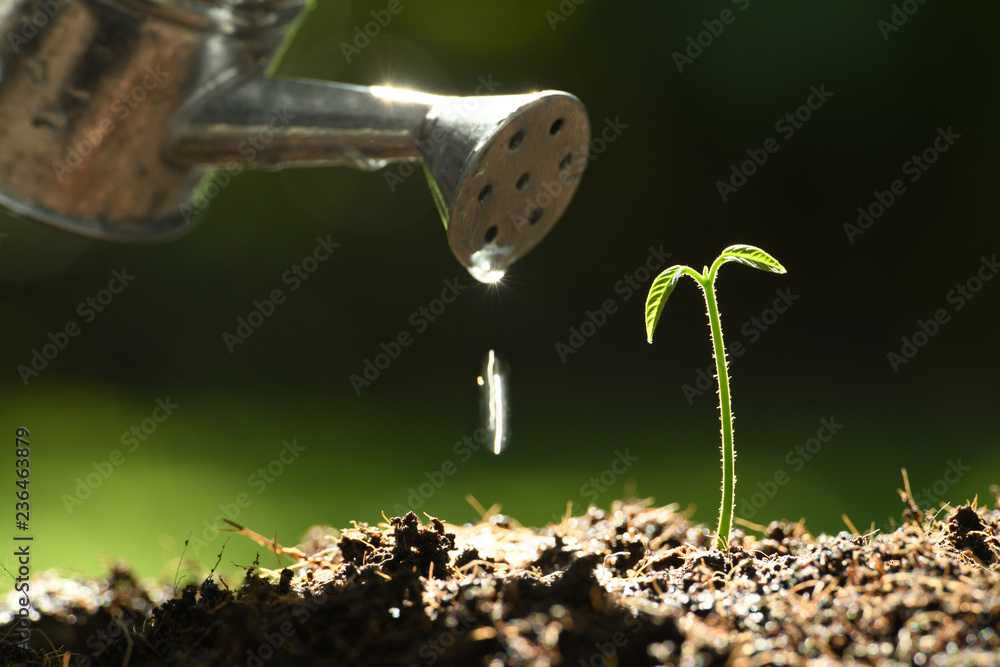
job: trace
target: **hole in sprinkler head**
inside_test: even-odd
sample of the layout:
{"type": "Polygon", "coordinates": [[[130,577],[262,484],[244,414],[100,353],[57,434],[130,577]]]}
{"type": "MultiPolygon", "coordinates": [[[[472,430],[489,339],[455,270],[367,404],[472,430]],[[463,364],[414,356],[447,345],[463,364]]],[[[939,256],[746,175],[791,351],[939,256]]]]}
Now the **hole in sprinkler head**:
{"type": "Polygon", "coordinates": [[[516,183],[516,187],[519,191],[524,189],[528,184],[530,180],[530,174],[526,172],[527,173],[522,174],[516,183]]]}
{"type": "Polygon", "coordinates": [[[58,129],[58,124],[41,113],[32,118],[32,127],[44,127],[48,129],[54,130],[58,129]]]}
{"type": "Polygon", "coordinates": [[[553,123],[550,128],[550,135],[555,135],[559,133],[563,127],[564,121],[561,117],[555,121],[553,123]]]}
{"type": "Polygon", "coordinates": [[[489,243],[493,241],[496,237],[498,233],[498,229],[497,225],[491,225],[487,230],[484,236],[485,243],[489,243]]]}
{"type": "Polygon", "coordinates": [[[572,154],[568,154],[559,162],[559,169],[562,171],[568,170],[572,163],[572,154]]]}
{"type": "Polygon", "coordinates": [[[43,127],[50,130],[58,131],[66,128],[67,124],[67,120],[65,112],[59,107],[54,105],[40,109],[31,120],[33,127],[43,127]]]}
{"type": "Polygon", "coordinates": [[[529,224],[533,224],[539,220],[542,215],[542,210],[538,208],[534,208],[531,212],[528,217],[529,224]]]}
{"type": "Polygon", "coordinates": [[[509,144],[509,148],[513,150],[517,148],[522,143],[523,139],[523,133],[519,131],[510,138],[509,144]]]}
{"type": "Polygon", "coordinates": [[[492,189],[492,185],[486,184],[481,190],[478,196],[479,203],[484,203],[489,197],[491,193],[492,189]]]}

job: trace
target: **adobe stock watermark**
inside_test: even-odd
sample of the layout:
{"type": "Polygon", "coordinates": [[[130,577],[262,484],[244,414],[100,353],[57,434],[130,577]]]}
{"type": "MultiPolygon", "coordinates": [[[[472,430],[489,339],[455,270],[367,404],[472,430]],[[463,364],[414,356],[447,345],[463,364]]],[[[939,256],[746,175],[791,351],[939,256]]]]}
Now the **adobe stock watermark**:
{"type": "MultiPolygon", "coordinates": [[[[24,385],[28,386],[31,380],[39,376],[58,355],[67,348],[71,340],[82,332],[82,327],[76,319],[70,319],[61,329],[47,334],[48,342],[31,350],[29,363],[17,365],[16,370],[24,385]]],[[[89,324],[112,303],[116,296],[122,293],[135,277],[129,274],[125,266],[120,270],[112,270],[107,286],[79,303],[75,312],[82,320],[83,324],[89,324]]]]}
{"type": "Polygon", "coordinates": [[[13,579],[13,589],[7,597],[9,612],[5,609],[0,614],[0,623],[9,624],[4,637],[10,643],[29,649],[32,631],[32,617],[34,607],[30,591],[32,568],[31,561],[34,536],[31,532],[32,489],[37,490],[35,486],[29,486],[31,482],[32,445],[30,429],[21,425],[14,430],[13,447],[14,461],[12,493],[14,497],[14,527],[21,532],[11,537],[15,548],[13,554],[17,563],[17,575],[4,567],[5,572],[13,579]]]}
{"type": "Polygon", "coordinates": [[[592,503],[596,503],[601,495],[609,491],[622,475],[624,475],[640,458],[630,455],[628,447],[623,450],[615,450],[615,457],[610,465],[598,475],[591,478],[579,488],[579,494],[592,503]]]}
{"type": "Polygon", "coordinates": [[[267,147],[297,116],[283,107],[273,107],[267,126],[255,133],[246,136],[237,147],[237,152],[244,157],[243,164],[232,159],[222,168],[216,170],[210,181],[197,189],[190,201],[182,203],[177,210],[186,223],[202,212],[230,183],[233,177],[257,158],[258,154],[264,151],[267,147]]]}
{"type": "Polygon", "coordinates": [[[7,33],[7,39],[14,54],[19,54],[21,49],[37,36],[40,30],[45,28],[61,9],[68,4],[71,0],[41,0],[35,3],[37,10],[29,16],[22,16],[19,28],[16,32],[12,30],[7,33]]]}
{"type": "Polygon", "coordinates": [[[545,11],[544,15],[553,32],[575,12],[578,6],[582,5],[587,0],[561,0],[555,9],[549,9],[545,11]]]}
{"type": "MultiPolygon", "coordinates": [[[[569,327],[567,341],[557,341],[554,346],[555,352],[564,365],[570,356],[579,351],[608,321],[610,317],[619,311],[619,303],[616,296],[604,299],[594,310],[586,310],[579,325],[569,327]]],[[[613,293],[621,296],[621,302],[627,302],[657,275],[665,266],[672,253],[664,252],[662,244],[657,248],[649,246],[649,254],[640,266],[626,274],[613,285],[613,293]]]]}
{"type": "Polygon", "coordinates": [[[446,279],[439,296],[411,313],[407,321],[413,329],[413,333],[408,329],[403,329],[387,343],[381,342],[379,346],[380,352],[364,359],[360,373],[350,375],[348,379],[356,395],[360,396],[362,389],[371,386],[391,364],[401,356],[403,350],[413,344],[415,337],[428,329],[431,323],[435,322],[444,312],[468,287],[459,276],[453,279],[446,279]]]}
{"type": "Polygon", "coordinates": [[[160,64],[148,66],[140,83],[115,99],[110,109],[110,115],[104,117],[93,127],[82,130],[75,141],[66,150],[66,155],[63,161],[53,161],[51,165],[60,183],[80,165],[110,134],[114,132],[147,97],[149,93],[157,88],[171,73],[160,71],[160,64]]]}
{"type": "Polygon", "coordinates": [[[639,616],[629,615],[625,619],[625,625],[631,634],[631,636],[623,630],[616,630],[608,637],[608,641],[598,641],[593,643],[593,652],[589,658],[585,660],[581,658],[578,664],[579,667],[618,667],[622,662],[618,654],[642,629],[644,625],[639,616]]]}
{"type": "MultiPolygon", "coordinates": [[[[74,667],[91,667],[96,664],[97,657],[127,632],[131,629],[142,627],[145,619],[141,612],[129,608],[125,606],[120,606],[117,613],[111,613],[109,621],[103,628],[99,627],[93,630],[84,643],[89,650],[87,654],[80,652],[74,652],[69,660],[69,653],[65,654],[63,665],[74,667]]],[[[168,650],[164,638],[153,640],[150,644],[151,648],[159,654],[159,649],[168,650]]]]}
{"type": "MultiPolygon", "coordinates": [[[[687,36],[684,52],[674,51],[672,57],[674,63],[680,73],[684,73],[684,66],[693,64],[695,60],[703,54],[705,49],[709,48],[723,33],[727,25],[732,25],[738,15],[732,9],[726,8],[719,13],[719,19],[707,19],[702,21],[705,30],[699,32],[694,36],[687,36]]],[[[731,0],[732,3],[737,5],[741,13],[750,6],[750,0],[731,0]]]]}
{"type": "Polygon", "coordinates": [[[526,197],[523,213],[511,211],[509,216],[518,233],[539,219],[544,211],[561,195],[564,188],[573,185],[573,178],[578,178],[579,171],[568,167],[583,160],[592,161],[602,154],[629,126],[621,121],[617,115],[614,120],[606,117],[604,126],[599,135],[595,134],[588,143],[572,153],[573,161],[565,168],[560,168],[556,179],[544,182],[540,191],[533,197],[526,197]]]}
{"type": "MultiPolygon", "coordinates": [[[[804,443],[789,450],[784,457],[784,461],[790,466],[793,472],[800,472],[810,460],[816,457],[829,442],[843,429],[844,425],[837,422],[832,415],[829,419],[824,418],[820,419],[820,426],[817,430],[815,436],[807,439],[804,443]]],[[[748,495],[744,494],[740,500],[739,514],[742,518],[750,520],[772,499],[777,495],[779,488],[788,484],[791,478],[784,468],[779,468],[772,474],[772,479],[756,483],[758,490],[748,495]]]]}
{"type": "Polygon", "coordinates": [[[343,41],[339,45],[347,63],[351,63],[353,57],[361,54],[382,32],[393,21],[394,17],[404,12],[405,6],[401,0],[388,0],[384,9],[372,10],[368,13],[373,18],[362,25],[355,26],[353,33],[353,39],[350,43],[343,41]]]}
{"type": "Polygon", "coordinates": [[[544,182],[540,191],[533,197],[525,197],[523,213],[512,211],[508,214],[515,228],[519,232],[539,219],[544,211],[560,196],[564,188],[573,184],[573,179],[579,177],[579,170],[569,168],[574,162],[578,163],[585,159],[590,163],[605,152],[610,144],[614,143],[629,126],[621,121],[617,114],[614,119],[606,117],[601,132],[594,135],[586,145],[580,146],[573,154],[572,162],[564,168],[560,168],[556,179],[544,182]]]}
{"type": "Polygon", "coordinates": [[[458,614],[458,620],[455,625],[444,630],[435,637],[426,641],[418,648],[417,654],[423,663],[410,663],[410,667],[418,667],[422,664],[430,666],[435,664],[442,658],[461,636],[470,631],[477,621],[464,614],[458,614]]]}
{"type": "MultiPolygon", "coordinates": [[[[746,343],[739,339],[735,339],[726,344],[726,353],[731,358],[741,357],[746,351],[748,346],[758,341],[763,334],[771,329],[781,315],[787,312],[800,296],[792,293],[790,288],[780,288],[775,290],[775,298],[770,306],[743,323],[739,330],[746,339],[746,343]]],[[[681,390],[689,405],[693,405],[695,398],[703,395],[707,391],[715,392],[715,377],[716,367],[713,359],[706,367],[697,370],[694,382],[682,385],[681,390]]]]}
{"type": "MultiPolygon", "coordinates": [[[[728,180],[717,180],[716,187],[724,203],[767,163],[771,155],[777,153],[781,146],[777,138],[768,137],[763,143],[761,148],[750,148],[745,151],[749,159],[742,161],[738,166],[733,162],[728,180]]],[[[813,117],[814,112],[819,111],[834,94],[826,89],[824,84],[820,84],[818,88],[814,85],[810,87],[810,94],[802,105],[778,118],[773,127],[786,142],[813,117]]]]}
{"type": "Polygon", "coordinates": [[[899,4],[892,4],[892,11],[889,15],[888,20],[884,19],[879,19],[876,24],[885,42],[889,41],[890,35],[896,32],[919,10],[922,5],[926,4],[927,0],[905,0],[899,4]]]}
{"type": "MultiPolygon", "coordinates": [[[[120,449],[113,449],[106,459],[91,462],[94,471],[75,479],[76,485],[72,493],[63,493],[61,499],[67,512],[71,514],[113,475],[117,468],[125,463],[127,455],[120,449]]],[[[149,416],[123,433],[120,438],[120,443],[127,448],[127,453],[133,453],[155,433],[161,425],[181,407],[168,397],[161,399],[156,399],[154,408],[149,416]]]]}
{"type": "MultiPolygon", "coordinates": [[[[928,320],[918,319],[912,334],[900,338],[900,347],[887,353],[887,360],[894,373],[898,373],[901,367],[909,363],[939,332],[942,326],[951,321],[951,313],[947,307],[940,307],[935,310],[928,320]]],[[[965,280],[956,284],[945,296],[945,301],[953,307],[954,313],[962,310],[983,288],[997,273],[1000,266],[994,253],[990,258],[982,256],[980,264],[974,274],[965,280]]]]}
{"type": "MultiPolygon", "coordinates": [[[[484,103],[482,97],[492,94],[502,86],[502,82],[493,80],[493,74],[477,77],[478,84],[473,96],[460,98],[458,104],[460,108],[472,114],[484,103]]],[[[399,163],[394,170],[384,170],[384,177],[390,192],[395,192],[396,187],[415,173],[423,170],[419,160],[407,160],[399,163]]],[[[416,139],[415,143],[421,154],[432,154],[437,147],[447,143],[449,135],[444,129],[436,125],[431,129],[430,136],[416,139]]]]}
{"type": "MultiPolygon", "coordinates": [[[[246,342],[275,312],[277,307],[286,303],[288,294],[281,288],[275,288],[262,300],[253,299],[252,303],[253,307],[247,315],[237,317],[234,332],[223,332],[222,339],[230,354],[234,354],[238,346],[246,342]]],[[[281,284],[289,286],[288,293],[294,293],[312,276],[341,244],[331,241],[331,234],[326,237],[316,237],[317,246],[301,260],[282,273],[280,277],[281,284]]]]}
{"type": "MultiPolygon", "coordinates": [[[[639,457],[631,455],[628,447],[623,450],[616,449],[612,460],[609,466],[598,474],[590,478],[579,487],[578,491],[579,495],[591,503],[596,504],[602,494],[607,493],[632,466],[639,461],[639,457]]],[[[550,520],[556,524],[562,523],[564,516],[553,513],[550,520]]]]}
{"type": "Polygon", "coordinates": [[[421,482],[407,488],[406,504],[396,503],[392,510],[395,516],[405,516],[409,511],[417,512],[444,486],[447,481],[458,473],[460,464],[468,462],[474,454],[482,449],[490,449],[489,440],[489,434],[486,429],[478,428],[471,435],[467,435],[453,444],[452,452],[457,458],[457,462],[450,458],[443,460],[439,466],[425,471],[421,482]]]}
{"type": "Polygon", "coordinates": [[[299,629],[307,623],[315,612],[321,608],[327,601],[327,593],[321,589],[319,592],[302,597],[301,604],[296,604],[292,609],[291,613],[297,623],[297,626],[290,621],[284,621],[272,632],[263,634],[264,640],[255,649],[247,648],[247,657],[245,663],[246,667],[262,667],[280,650],[283,645],[297,633],[299,629]]]}
{"type": "Polygon", "coordinates": [[[242,513],[252,505],[255,497],[262,494],[306,451],[306,447],[298,444],[296,437],[290,440],[284,440],[278,454],[265,465],[259,467],[247,477],[246,486],[255,493],[253,497],[246,491],[238,493],[231,502],[218,503],[219,513],[211,520],[203,520],[201,534],[191,536],[189,543],[197,556],[219,537],[219,533],[229,529],[226,519],[236,522],[242,513]]]}
{"type": "MultiPolygon", "coordinates": [[[[961,463],[961,458],[953,460],[949,459],[946,463],[942,476],[929,485],[923,486],[917,491],[913,493],[913,502],[922,509],[937,509],[942,501],[947,502],[947,494],[972,468],[961,463]]],[[[894,517],[888,517],[879,529],[882,534],[890,534],[895,528],[896,522],[894,517]]]]}
{"type": "MultiPolygon", "coordinates": [[[[625,618],[625,630],[616,630],[607,637],[607,641],[594,641],[593,652],[587,659],[581,658],[577,665],[581,667],[617,667],[621,662],[618,654],[645,627],[642,619],[635,615],[630,615],[625,618]]],[[[418,649],[417,654],[421,662],[410,663],[409,667],[431,666],[442,660],[461,636],[472,630],[477,621],[461,614],[456,625],[443,631],[433,638],[426,641],[418,649]]],[[[503,664],[506,656],[503,652],[493,655],[491,660],[483,660],[489,664],[503,664]]],[[[558,605],[552,608],[554,618],[560,618],[569,612],[558,605]]]]}
{"type": "Polygon", "coordinates": [[[90,654],[74,653],[71,662],[65,663],[77,667],[91,667],[94,663],[94,659],[113,642],[126,633],[129,626],[133,627],[142,626],[143,619],[141,613],[123,606],[120,609],[120,615],[113,615],[104,628],[99,628],[89,635],[85,643],[90,650],[90,654]]]}
{"type": "MultiPolygon", "coordinates": [[[[894,179],[886,191],[873,190],[874,200],[866,206],[859,206],[857,210],[858,216],[854,224],[844,223],[843,228],[849,242],[853,245],[856,238],[872,227],[876,221],[893,205],[898,198],[907,192],[907,187],[902,179],[894,179]]],[[[949,150],[961,136],[953,131],[950,124],[947,129],[937,127],[937,136],[928,147],[919,154],[914,154],[901,165],[901,170],[911,183],[915,182],[938,161],[941,155],[949,150]]]]}

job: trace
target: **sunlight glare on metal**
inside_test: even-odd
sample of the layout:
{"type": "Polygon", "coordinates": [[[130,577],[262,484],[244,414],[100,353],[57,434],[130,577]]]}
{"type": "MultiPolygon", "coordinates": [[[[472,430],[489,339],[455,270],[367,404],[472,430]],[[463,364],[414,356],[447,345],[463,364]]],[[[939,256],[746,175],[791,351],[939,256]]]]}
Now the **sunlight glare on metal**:
{"type": "Polygon", "coordinates": [[[386,86],[374,86],[370,88],[374,96],[385,99],[404,102],[413,102],[431,104],[437,101],[438,97],[433,95],[403,88],[397,88],[386,86]]]}

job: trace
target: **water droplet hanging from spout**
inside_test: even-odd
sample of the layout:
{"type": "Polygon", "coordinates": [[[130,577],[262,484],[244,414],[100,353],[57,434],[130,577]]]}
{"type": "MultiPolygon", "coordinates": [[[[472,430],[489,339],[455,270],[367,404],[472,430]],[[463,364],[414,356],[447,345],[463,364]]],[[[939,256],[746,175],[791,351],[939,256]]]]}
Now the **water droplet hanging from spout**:
{"type": "Polygon", "coordinates": [[[497,283],[504,277],[506,270],[504,262],[508,249],[496,246],[491,240],[483,248],[472,255],[473,266],[467,268],[469,272],[477,281],[484,283],[497,283]]]}

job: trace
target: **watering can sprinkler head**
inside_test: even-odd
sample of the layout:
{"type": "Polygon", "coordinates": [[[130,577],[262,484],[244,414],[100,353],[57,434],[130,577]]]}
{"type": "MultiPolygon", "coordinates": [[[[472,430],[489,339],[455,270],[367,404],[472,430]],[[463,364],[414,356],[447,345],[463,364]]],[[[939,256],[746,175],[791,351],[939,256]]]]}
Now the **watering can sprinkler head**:
{"type": "MultiPolygon", "coordinates": [[[[77,234],[106,240],[139,241],[168,239],[186,233],[211,196],[213,172],[220,182],[242,168],[340,164],[370,170],[398,161],[421,162],[455,256],[479,281],[495,281],[549,232],[572,198],[585,166],[590,129],[583,105],[573,95],[552,91],[529,94],[474,97],[437,96],[405,90],[269,77],[266,71],[307,6],[305,0],[65,0],[52,4],[43,26],[33,22],[30,37],[0,42],[0,205],[13,212],[77,234]]],[[[0,0],[0,34],[19,35],[38,12],[37,0],[0,0]]]]}
{"type": "Polygon", "coordinates": [[[481,282],[499,281],[507,267],[535,246],[549,232],[564,211],[576,189],[586,162],[586,149],[589,139],[589,124],[582,104],[573,96],[552,90],[534,94],[490,97],[448,98],[434,105],[429,112],[418,143],[435,201],[447,228],[450,245],[457,258],[481,282]]]}

